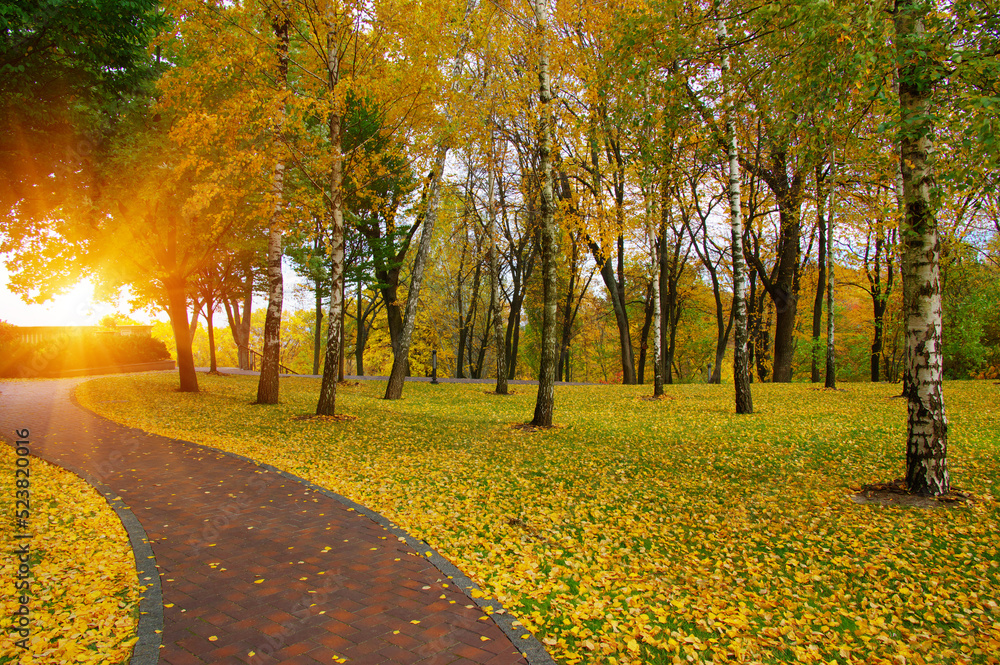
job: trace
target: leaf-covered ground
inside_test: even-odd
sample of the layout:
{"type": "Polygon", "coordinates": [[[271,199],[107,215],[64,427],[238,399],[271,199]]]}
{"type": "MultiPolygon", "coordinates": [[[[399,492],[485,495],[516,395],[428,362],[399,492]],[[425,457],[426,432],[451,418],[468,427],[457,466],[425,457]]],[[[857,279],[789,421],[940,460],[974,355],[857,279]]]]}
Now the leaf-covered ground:
{"type": "Polygon", "coordinates": [[[614,386],[556,387],[558,429],[534,433],[510,428],[531,416],[535,388],[520,385],[510,398],[486,394],[488,386],[410,383],[402,401],[381,401],[384,383],[367,383],[339,389],[338,412],[359,417],[342,423],[295,420],[315,407],[317,380],[283,378],[281,406],[254,406],[255,378],[201,376],[202,394],[177,394],[174,375],[105,378],[78,389],[83,404],[122,423],[240,453],[301,475],[373,508],[432,544],[504,602],[565,663],[781,662],[866,663],[997,663],[1000,650],[1000,571],[997,486],[1000,476],[1000,390],[987,382],[948,383],[946,390],[953,483],[980,498],[976,504],[931,510],[852,503],[850,487],[901,476],[906,406],[897,386],[857,384],[842,392],[819,391],[807,385],[754,385],[755,416],[732,415],[731,386],[668,386],[666,401],[644,401],[651,388],[614,386]]]}
{"type": "Polygon", "coordinates": [[[14,643],[22,637],[8,632],[13,614],[21,607],[16,598],[23,592],[15,590],[19,562],[13,552],[24,540],[14,540],[15,450],[0,442],[0,549],[0,612],[3,630],[0,634],[0,663],[38,664],[89,663],[108,665],[127,662],[136,639],[136,625],[140,593],[133,554],[122,522],[100,494],[76,475],[33,457],[30,464],[30,546],[30,636],[25,651],[14,643]]]}

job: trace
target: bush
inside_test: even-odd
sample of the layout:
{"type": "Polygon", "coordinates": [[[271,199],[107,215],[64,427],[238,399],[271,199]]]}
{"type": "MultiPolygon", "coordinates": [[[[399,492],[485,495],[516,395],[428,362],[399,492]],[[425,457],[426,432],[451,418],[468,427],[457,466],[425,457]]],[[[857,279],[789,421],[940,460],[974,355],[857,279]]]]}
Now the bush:
{"type": "Polygon", "coordinates": [[[169,359],[170,355],[163,341],[150,337],[140,336],[103,334],[69,335],[49,339],[37,344],[22,344],[15,341],[9,331],[0,325],[0,376],[11,377],[26,377],[56,374],[63,371],[128,365],[169,359]]]}
{"type": "Polygon", "coordinates": [[[0,320],[0,353],[16,341],[17,334],[17,327],[2,320],[0,320]]]}

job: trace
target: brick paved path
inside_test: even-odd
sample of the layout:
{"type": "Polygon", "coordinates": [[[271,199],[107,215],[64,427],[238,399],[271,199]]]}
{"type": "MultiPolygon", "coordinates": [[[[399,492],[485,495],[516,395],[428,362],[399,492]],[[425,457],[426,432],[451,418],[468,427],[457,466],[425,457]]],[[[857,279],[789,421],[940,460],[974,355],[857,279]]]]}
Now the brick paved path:
{"type": "Polygon", "coordinates": [[[527,662],[500,628],[442,573],[387,530],[334,499],[283,476],[239,459],[187,443],[116,425],[71,403],[72,389],[80,380],[0,383],[0,431],[10,439],[15,429],[30,428],[33,455],[85,471],[121,495],[147,532],[161,577],[164,623],[159,662],[174,665],[202,663],[304,664],[345,662],[357,665],[379,663],[464,664],[510,664],[527,662]]]}

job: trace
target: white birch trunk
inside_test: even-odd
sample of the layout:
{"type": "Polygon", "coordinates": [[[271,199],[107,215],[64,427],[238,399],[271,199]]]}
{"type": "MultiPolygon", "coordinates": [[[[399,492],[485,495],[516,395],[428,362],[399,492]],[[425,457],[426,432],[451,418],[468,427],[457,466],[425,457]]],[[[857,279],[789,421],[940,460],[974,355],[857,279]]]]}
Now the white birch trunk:
{"type": "Polygon", "coordinates": [[[826,251],[827,273],[827,292],[826,296],[827,306],[827,339],[825,388],[836,388],[835,346],[834,289],[835,284],[834,275],[833,241],[835,225],[835,204],[836,170],[835,155],[831,154],[829,203],[827,215],[826,251]]]}
{"type": "MultiPolygon", "coordinates": [[[[268,231],[268,262],[267,271],[269,283],[268,306],[265,319],[261,369],[256,400],[258,404],[277,404],[279,395],[280,337],[281,314],[283,305],[283,282],[281,266],[282,253],[281,212],[283,205],[283,189],[285,165],[283,159],[279,157],[275,166],[272,184],[272,194],[274,205],[268,231]]],[[[278,94],[284,94],[287,88],[287,76],[289,56],[289,23],[286,13],[282,12],[280,16],[276,16],[273,21],[274,32],[277,39],[278,59],[278,94]]],[[[282,109],[275,123],[275,143],[284,128],[286,110],[282,109]]]]}
{"type": "Polygon", "coordinates": [[[741,208],[740,175],[737,138],[735,128],[735,106],[732,90],[728,36],[725,23],[720,20],[718,30],[718,40],[723,50],[721,67],[725,101],[725,127],[727,147],[729,186],[728,190],[730,207],[733,286],[734,336],[734,367],[735,411],[740,414],[753,413],[748,352],[748,326],[745,266],[742,247],[743,230],[741,208]]]}
{"type": "Polygon", "coordinates": [[[552,163],[551,114],[552,98],[547,45],[548,31],[547,0],[534,0],[533,5],[536,21],[536,31],[539,41],[539,108],[538,141],[541,187],[541,207],[540,224],[543,289],[543,314],[539,384],[532,424],[537,427],[551,427],[554,410],[554,384],[557,356],[556,321],[557,299],[556,233],[554,219],[554,196],[552,174],[552,163]]]}
{"type": "MultiPolygon", "coordinates": [[[[343,190],[342,121],[341,108],[332,108],[328,120],[332,159],[329,186],[329,211],[330,221],[329,234],[330,302],[327,319],[327,339],[321,386],[315,415],[335,415],[337,381],[340,373],[342,356],[342,325],[344,314],[344,270],[345,240],[343,206],[343,190]]],[[[337,88],[340,78],[340,62],[344,25],[336,16],[330,16],[327,28],[327,47],[328,91],[332,99],[339,99],[337,88]]]]}
{"type": "Polygon", "coordinates": [[[661,354],[662,344],[662,319],[660,315],[661,301],[660,286],[660,258],[656,243],[658,234],[653,230],[652,221],[653,211],[652,196],[651,192],[646,192],[646,230],[650,259],[652,264],[653,312],[653,361],[654,383],[654,398],[663,395],[663,378],[661,354]]]}
{"type": "Polygon", "coordinates": [[[491,113],[491,133],[488,176],[488,219],[490,239],[490,256],[491,306],[493,325],[494,347],[496,359],[496,386],[495,391],[499,396],[508,394],[507,373],[505,359],[505,349],[500,307],[500,274],[497,243],[498,232],[494,191],[496,175],[496,161],[493,118],[491,113]]]}
{"type": "Polygon", "coordinates": [[[933,151],[932,96],[935,65],[929,54],[930,38],[925,34],[923,20],[930,7],[916,0],[897,0],[895,12],[896,50],[899,55],[900,159],[905,208],[901,236],[904,247],[903,269],[909,385],[904,388],[908,403],[906,478],[908,490],[914,494],[937,496],[951,491],[947,456],[947,429],[942,386],[942,315],[939,267],[940,248],[936,217],[932,202],[933,175],[931,160],[933,151]]]}
{"type": "MultiPolygon", "coordinates": [[[[394,351],[394,359],[384,399],[400,399],[402,395],[417,307],[426,263],[437,218],[440,199],[440,183],[452,138],[452,113],[446,104],[445,111],[445,134],[438,145],[431,175],[430,190],[426,205],[420,242],[415,260],[405,309],[403,326],[398,346],[394,351]]],[[[458,93],[461,88],[460,78],[463,72],[465,55],[471,35],[469,20],[478,0],[468,0],[463,23],[464,31],[451,68],[450,77],[453,93],[458,93]]]]}

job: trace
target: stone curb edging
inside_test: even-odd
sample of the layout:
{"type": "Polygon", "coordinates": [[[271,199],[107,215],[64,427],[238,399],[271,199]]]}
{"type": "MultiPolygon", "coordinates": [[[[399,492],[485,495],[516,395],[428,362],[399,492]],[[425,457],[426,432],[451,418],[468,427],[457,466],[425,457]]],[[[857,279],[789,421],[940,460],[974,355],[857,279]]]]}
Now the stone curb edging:
{"type": "Polygon", "coordinates": [[[137,517],[118,495],[107,486],[89,474],[72,465],[55,462],[32,454],[45,462],[64,469],[78,476],[100,493],[117,515],[128,535],[134,558],[137,577],[140,586],[147,585],[146,591],[141,592],[139,607],[139,617],[136,628],[137,641],[132,650],[129,665],[157,665],[164,623],[162,601],[162,590],[153,552],[146,533],[137,517]]]}
{"type": "Polygon", "coordinates": [[[302,485],[337,501],[350,509],[371,520],[391,533],[414,550],[463,590],[466,596],[484,610],[485,612],[511,641],[513,646],[525,657],[530,665],[557,665],[542,644],[525,627],[512,625],[517,621],[498,600],[484,596],[477,598],[472,597],[471,592],[475,590],[482,593],[480,587],[451,562],[424,541],[418,539],[380,514],[348,498],[305,479],[268,464],[259,462],[249,457],[201,444],[185,442],[199,447],[239,459],[302,485]]]}
{"type": "MultiPolygon", "coordinates": [[[[184,443],[239,459],[265,470],[301,484],[336,501],[371,520],[391,533],[404,542],[462,589],[466,596],[483,609],[494,622],[511,641],[512,645],[525,657],[530,665],[557,665],[540,641],[526,628],[513,625],[516,620],[497,599],[487,597],[473,598],[471,594],[473,590],[482,592],[479,586],[465,575],[459,568],[424,541],[416,538],[380,514],[346,497],[293,474],[245,456],[202,444],[184,441],[184,443]]],[[[146,435],[151,433],[115,422],[85,407],[77,401],[74,390],[72,401],[79,407],[98,417],[119,426],[146,435]]],[[[133,661],[129,665],[155,665],[155,660],[149,663],[133,661]]],[[[157,593],[159,598],[159,574],[155,575],[157,593]]],[[[160,630],[162,630],[162,607],[160,607],[160,630]]]]}
{"type": "Polygon", "coordinates": [[[485,596],[478,585],[464,574],[459,568],[424,541],[419,540],[378,513],[348,498],[309,481],[268,464],[262,464],[241,455],[219,451],[240,458],[281,476],[295,481],[315,491],[330,497],[381,526],[404,542],[462,589],[466,596],[483,609],[486,613],[511,641],[513,645],[527,660],[530,665],[555,665],[555,661],[532,633],[522,626],[515,626],[516,619],[503,607],[499,600],[485,596]],[[476,599],[470,594],[473,590],[481,592],[482,597],[476,599]]]}

